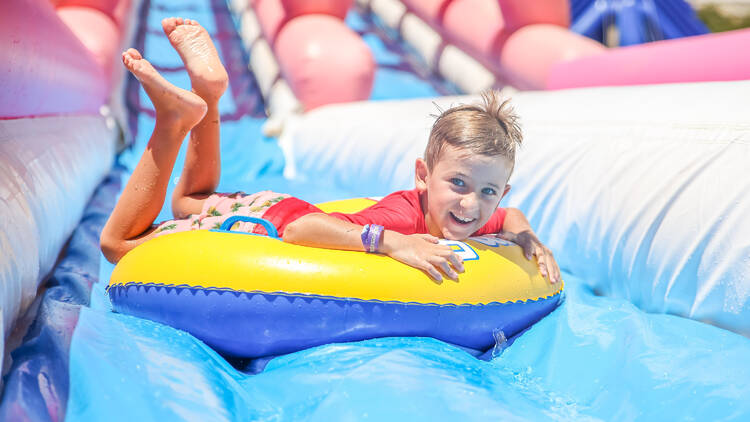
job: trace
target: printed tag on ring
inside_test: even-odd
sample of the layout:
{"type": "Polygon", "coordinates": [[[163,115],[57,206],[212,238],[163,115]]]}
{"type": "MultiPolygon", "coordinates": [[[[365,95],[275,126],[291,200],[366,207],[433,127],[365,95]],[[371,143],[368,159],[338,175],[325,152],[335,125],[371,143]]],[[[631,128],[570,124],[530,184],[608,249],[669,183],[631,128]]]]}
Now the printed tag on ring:
{"type": "Polygon", "coordinates": [[[510,246],[515,246],[515,244],[509,241],[500,238],[495,236],[484,235],[482,236],[470,237],[469,240],[475,241],[489,247],[510,246]]]}
{"type": "Polygon", "coordinates": [[[448,246],[464,261],[478,260],[479,256],[470,245],[460,241],[440,239],[439,242],[440,244],[448,246]]]}

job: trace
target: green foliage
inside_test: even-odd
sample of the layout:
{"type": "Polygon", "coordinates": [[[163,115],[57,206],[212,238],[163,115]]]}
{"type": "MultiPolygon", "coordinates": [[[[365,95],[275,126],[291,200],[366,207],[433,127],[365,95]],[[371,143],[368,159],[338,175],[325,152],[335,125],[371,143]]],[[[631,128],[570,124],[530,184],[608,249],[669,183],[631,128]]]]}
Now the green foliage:
{"type": "Polygon", "coordinates": [[[697,12],[699,18],[704,22],[711,32],[722,32],[750,27],[750,14],[743,16],[729,16],[723,13],[714,5],[708,5],[700,8],[697,12]]]}

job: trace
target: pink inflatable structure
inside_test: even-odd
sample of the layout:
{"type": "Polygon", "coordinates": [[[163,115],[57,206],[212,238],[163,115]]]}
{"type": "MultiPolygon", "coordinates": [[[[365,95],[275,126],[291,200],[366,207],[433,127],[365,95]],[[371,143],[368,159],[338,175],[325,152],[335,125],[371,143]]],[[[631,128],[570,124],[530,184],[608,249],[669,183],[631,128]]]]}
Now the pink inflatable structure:
{"type": "Polygon", "coordinates": [[[554,63],[550,68],[545,89],[555,89],[609,85],[631,85],[688,82],[745,80],[750,78],[750,29],[703,35],[607,50],[601,54],[572,61],[554,63]]]}
{"type": "Polygon", "coordinates": [[[472,92],[494,85],[536,90],[570,88],[586,86],[629,85],[675,82],[739,80],[750,78],[750,54],[746,48],[750,43],[750,30],[705,35],[609,50],[597,42],[569,31],[570,15],[567,0],[548,0],[532,4],[521,0],[359,0],[360,4],[379,16],[384,23],[397,31],[420,52],[423,58],[434,70],[455,83],[465,91],[472,92]],[[471,62],[479,63],[485,70],[478,69],[470,79],[465,76],[469,69],[478,67],[471,62]],[[463,58],[452,50],[453,46],[469,57],[463,58]]]}
{"type": "Polygon", "coordinates": [[[344,24],[343,20],[351,4],[351,0],[253,0],[247,7],[254,9],[263,36],[273,50],[281,73],[305,111],[325,104],[365,100],[369,97],[374,79],[375,64],[371,52],[358,35],[344,24]]]}
{"type": "Polygon", "coordinates": [[[94,9],[64,7],[57,11],[47,0],[12,0],[3,4],[0,22],[0,39],[4,40],[0,49],[3,58],[0,62],[0,91],[5,99],[0,103],[0,115],[4,118],[72,113],[98,112],[100,106],[104,104],[110,89],[109,75],[106,67],[107,57],[114,54],[118,44],[109,34],[97,34],[90,31],[108,27],[107,17],[94,9]],[[69,24],[76,28],[77,34],[69,24]]]}

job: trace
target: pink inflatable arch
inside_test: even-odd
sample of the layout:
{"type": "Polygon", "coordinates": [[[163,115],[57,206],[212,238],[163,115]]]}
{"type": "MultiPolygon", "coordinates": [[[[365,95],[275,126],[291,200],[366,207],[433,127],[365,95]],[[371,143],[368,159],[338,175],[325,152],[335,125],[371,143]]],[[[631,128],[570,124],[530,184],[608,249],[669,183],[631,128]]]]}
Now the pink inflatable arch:
{"type": "Polygon", "coordinates": [[[342,22],[353,0],[254,0],[251,4],[255,11],[263,36],[271,46],[277,58],[282,74],[306,111],[326,104],[365,100],[369,97],[374,81],[375,63],[370,50],[357,34],[342,22]]]}
{"type": "Polygon", "coordinates": [[[273,46],[282,26],[294,18],[308,14],[323,14],[332,16],[337,18],[342,21],[352,4],[352,0],[252,0],[251,5],[255,11],[264,37],[273,46]]]}
{"type": "Polygon", "coordinates": [[[104,69],[100,67],[96,56],[85,47],[77,37],[58,16],[49,0],[11,0],[3,3],[0,21],[0,37],[3,41],[1,49],[3,58],[0,62],[0,89],[3,99],[0,103],[0,117],[7,118],[75,113],[98,113],[99,108],[106,100],[110,89],[104,69]]]}
{"type": "Polygon", "coordinates": [[[750,78],[750,29],[741,30],[669,40],[609,50],[600,54],[572,61],[559,61],[550,67],[549,78],[546,88],[555,89],[609,85],[627,85],[711,81],[745,80],[750,78]]]}
{"type": "Polygon", "coordinates": [[[277,36],[280,29],[289,19],[280,1],[278,0],[256,0],[251,3],[257,17],[263,36],[270,45],[274,45],[277,36]]]}
{"type": "Polygon", "coordinates": [[[328,15],[312,14],[295,18],[282,28],[277,39],[275,49],[282,73],[300,102],[304,105],[306,111],[326,104],[364,100],[369,97],[373,85],[375,64],[371,52],[358,35],[339,20],[328,15]]]}
{"type": "Polygon", "coordinates": [[[444,15],[447,8],[452,2],[452,0],[403,0],[403,3],[410,11],[423,20],[434,27],[438,27],[442,24],[444,15]]]}
{"type": "Polygon", "coordinates": [[[568,0],[548,0],[534,2],[533,4],[527,0],[498,0],[505,22],[505,27],[508,32],[513,32],[525,26],[535,24],[546,24],[555,25],[566,28],[570,26],[570,8],[568,0]]]}
{"type": "Polygon", "coordinates": [[[560,60],[571,60],[604,52],[605,46],[569,31],[570,17],[568,2],[564,0],[547,0],[531,4],[525,0],[402,0],[408,10],[429,24],[442,35],[445,42],[456,45],[494,73],[502,84],[509,84],[521,89],[546,89],[549,68],[560,60]]]}
{"type": "Polygon", "coordinates": [[[582,37],[560,26],[545,24],[535,24],[522,27],[510,35],[499,51],[499,57],[495,59],[494,68],[500,77],[502,82],[523,90],[531,90],[548,89],[551,69],[559,64],[586,57],[600,55],[606,52],[606,47],[593,40],[582,37]]]}
{"type": "Polygon", "coordinates": [[[481,58],[481,62],[487,66],[491,63],[491,57],[507,36],[505,30],[506,26],[499,6],[497,2],[482,0],[464,0],[460,1],[446,2],[445,10],[441,20],[444,35],[447,40],[477,58],[481,58]]]}
{"type": "Polygon", "coordinates": [[[57,12],[62,21],[68,26],[83,44],[92,54],[98,65],[102,69],[107,85],[111,87],[111,81],[113,66],[116,62],[119,51],[120,41],[120,32],[115,22],[107,15],[95,9],[77,6],[68,6],[59,8],[57,12]]]}
{"type": "Polygon", "coordinates": [[[347,13],[354,0],[281,0],[281,3],[287,15],[291,18],[308,14],[326,14],[337,18],[341,20],[345,19],[347,13]]]}
{"type": "Polygon", "coordinates": [[[58,10],[65,7],[77,7],[91,9],[98,11],[106,15],[120,28],[122,28],[131,4],[131,0],[50,0],[58,10]]]}
{"type": "Polygon", "coordinates": [[[489,67],[498,73],[503,81],[521,89],[555,89],[591,86],[647,84],[750,79],[750,56],[747,49],[750,44],[750,30],[698,36],[613,49],[606,49],[598,43],[568,31],[570,20],[567,2],[563,0],[552,0],[534,3],[534,8],[525,0],[498,0],[504,21],[504,30],[511,34],[503,42],[495,44],[499,58],[495,65],[489,67]]]}

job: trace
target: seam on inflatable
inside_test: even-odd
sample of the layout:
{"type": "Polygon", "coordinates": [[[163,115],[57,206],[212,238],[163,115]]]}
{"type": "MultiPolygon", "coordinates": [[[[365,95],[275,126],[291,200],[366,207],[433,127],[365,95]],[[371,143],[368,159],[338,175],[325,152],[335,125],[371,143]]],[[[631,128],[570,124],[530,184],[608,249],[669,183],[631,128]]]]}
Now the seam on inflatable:
{"type": "Polygon", "coordinates": [[[161,288],[187,290],[194,294],[201,291],[207,292],[226,293],[231,293],[238,297],[242,294],[250,296],[253,295],[270,295],[291,298],[330,300],[338,301],[343,300],[364,303],[399,304],[406,305],[434,306],[439,307],[469,307],[499,305],[512,303],[521,304],[546,300],[550,299],[561,294],[564,286],[563,282],[560,283],[560,288],[550,295],[522,300],[510,301],[503,302],[497,301],[473,304],[469,303],[457,304],[449,303],[445,304],[441,304],[425,302],[406,302],[393,300],[389,301],[374,299],[366,299],[310,294],[281,292],[251,291],[245,291],[228,288],[212,287],[194,286],[183,284],[147,283],[131,282],[108,285],[105,290],[108,295],[111,289],[118,288],[127,289],[131,287],[148,289],[152,288],[159,289],[161,288]]]}

